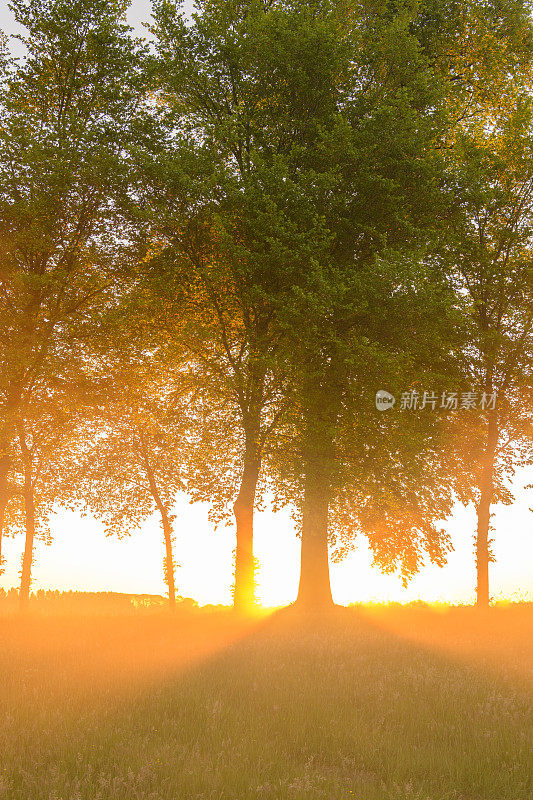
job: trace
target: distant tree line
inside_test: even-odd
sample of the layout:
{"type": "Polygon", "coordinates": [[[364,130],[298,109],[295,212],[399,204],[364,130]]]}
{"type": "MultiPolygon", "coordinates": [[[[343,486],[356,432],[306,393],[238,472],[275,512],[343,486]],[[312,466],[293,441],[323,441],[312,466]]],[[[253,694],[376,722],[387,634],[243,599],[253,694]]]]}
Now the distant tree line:
{"type": "MultiPolygon", "coordinates": [[[[157,610],[168,602],[162,595],[144,594],[129,594],[108,591],[102,592],[88,592],[72,590],[63,591],[57,590],[44,590],[40,589],[32,593],[31,601],[37,608],[53,611],[58,608],[61,612],[72,610],[97,611],[104,610],[108,613],[121,613],[142,608],[157,610]]],[[[0,588],[0,609],[17,609],[19,605],[19,591],[14,588],[7,590],[0,588]]],[[[198,607],[197,603],[190,598],[180,598],[179,605],[181,611],[189,611],[198,607]]],[[[217,607],[209,606],[211,610],[217,607]]]]}
{"type": "Polygon", "coordinates": [[[12,0],[11,8],[24,30],[24,56],[14,59],[4,36],[0,52],[0,537],[21,532],[25,538],[19,595],[23,606],[29,599],[35,538],[49,537],[49,513],[56,507],[91,509],[115,535],[124,536],[157,511],[164,539],[164,572],[170,604],[176,600],[174,501],[179,491],[210,503],[212,521],[236,520],[234,605],[247,611],[254,603],[253,513],[266,497],[291,508],[302,539],[298,604],[319,609],[332,603],[328,565],[366,535],[377,566],[408,581],[427,559],[443,566],[452,543],[440,524],[457,500],[476,505],[477,602],[488,606],[492,505],[513,501],[508,482],[518,466],[533,463],[533,180],[532,21],[526,0],[316,0],[198,0],[196,13],[187,19],[178,0],[155,0],[149,41],[135,38],[125,22],[122,0],[12,0]],[[395,409],[380,412],[374,398],[383,388],[397,397],[395,409]]]}

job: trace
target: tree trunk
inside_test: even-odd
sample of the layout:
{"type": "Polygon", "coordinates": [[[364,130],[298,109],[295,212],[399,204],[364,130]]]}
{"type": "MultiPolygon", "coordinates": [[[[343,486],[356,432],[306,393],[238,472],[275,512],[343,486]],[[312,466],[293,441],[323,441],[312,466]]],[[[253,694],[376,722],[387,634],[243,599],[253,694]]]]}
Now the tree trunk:
{"type": "Polygon", "coordinates": [[[494,489],[493,481],[495,457],[499,434],[497,415],[496,412],[489,414],[487,442],[483,458],[480,485],[480,499],[477,509],[476,564],[477,572],[476,602],[479,608],[488,608],[490,602],[489,581],[489,564],[492,559],[489,535],[492,502],[494,489]]]}
{"type": "Polygon", "coordinates": [[[33,487],[25,481],[24,493],[25,523],[26,530],[25,545],[22,563],[21,578],[19,597],[20,606],[22,610],[26,610],[28,606],[29,602],[31,582],[31,575],[33,560],[33,553],[35,533],[35,508],[33,492],[33,487]]]}
{"type": "Polygon", "coordinates": [[[0,578],[4,572],[4,561],[2,553],[3,535],[5,519],[5,512],[8,498],[7,491],[6,482],[0,473],[0,578]]]}
{"type": "Polygon", "coordinates": [[[165,560],[164,564],[165,580],[167,586],[169,603],[170,607],[174,608],[176,603],[175,582],[175,572],[172,541],[172,528],[171,523],[165,508],[162,505],[160,509],[162,520],[163,531],[165,546],[165,560]]]}
{"type": "Polygon", "coordinates": [[[2,436],[0,443],[0,577],[4,572],[2,552],[3,536],[5,521],[5,511],[10,497],[9,482],[8,478],[11,465],[11,460],[9,454],[9,449],[6,436],[2,436]]]}
{"type": "Polygon", "coordinates": [[[254,436],[252,442],[247,443],[239,493],[234,504],[234,512],[236,523],[235,589],[234,590],[234,605],[237,610],[248,612],[254,609],[255,603],[255,562],[253,550],[253,517],[256,491],[260,467],[260,458],[254,436]]]}
{"type": "Polygon", "coordinates": [[[328,544],[328,517],[330,488],[327,468],[319,461],[313,460],[307,463],[305,480],[303,509],[300,580],[297,601],[298,606],[311,610],[327,609],[333,605],[330,582],[328,544]]]}
{"type": "Polygon", "coordinates": [[[2,553],[3,533],[4,522],[5,508],[5,503],[0,496],[0,578],[4,573],[4,561],[2,553]]]}
{"type": "Polygon", "coordinates": [[[30,449],[27,445],[23,423],[19,421],[18,430],[24,473],[24,482],[23,493],[26,535],[21,572],[21,580],[19,594],[19,601],[21,610],[26,610],[29,602],[31,583],[31,576],[34,552],[35,526],[35,506],[34,491],[32,479],[32,454],[30,449]]]}
{"type": "Polygon", "coordinates": [[[2,410],[2,418],[0,428],[0,577],[3,573],[2,548],[6,509],[10,499],[14,492],[9,480],[12,463],[11,453],[13,441],[17,434],[17,427],[15,419],[15,412],[20,403],[20,390],[11,390],[8,394],[8,399],[2,410]]]}
{"type": "Polygon", "coordinates": [[[304,471],[304,496],[302,514],[301,566],[297,605],[303,608],[316,611],[329,608],[333,605],[330,582],[328,544],[328,515],[331,496],[331,486],[335,455],[334,440],[336,428],[339,393],[334,374],[330,369],[320,382],[310,383],[305,389],[304,411],[306,430],[302,451],[302,460],[304,471]]]}
{"type": "Polygon", "coordinates": [[[176,598],[175,585],[175,568],[173,554],[173,534],[171,521],[168,511],[159,491],[144,439],[141,431],[139,431],[139,437],[141,448],[141,453],[144,463],[145,470],[152,496],[161,516],[165,547],[164,570],[164,578],[167,588],[169,604],[171,608],[175,607],[176,598]]]}
{"type": "Polygon", "coordinates": [[[9,484],[8,476],[10,467],[10,462],[7,458],[9,465],[5,471],[0,465],[0,578],[4,572],[4,559],[2,553],[3,537],[5,524],[6,510],[9,501],[15,492],[15,491],[9,484]]]}

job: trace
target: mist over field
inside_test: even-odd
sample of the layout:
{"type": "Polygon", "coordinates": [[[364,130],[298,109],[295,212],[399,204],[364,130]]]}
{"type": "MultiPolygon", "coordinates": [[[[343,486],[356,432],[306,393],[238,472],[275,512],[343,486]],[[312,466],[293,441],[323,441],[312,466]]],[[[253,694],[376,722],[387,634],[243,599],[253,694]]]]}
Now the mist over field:
{"type": "Polygon", "coordinates": [[[532,734],[533,434],[533,16],[526,0],[181,0],[10,0],[0,15],[0,414],[0,800],[304,800],[530,800],[533,795],[532,734]]]}

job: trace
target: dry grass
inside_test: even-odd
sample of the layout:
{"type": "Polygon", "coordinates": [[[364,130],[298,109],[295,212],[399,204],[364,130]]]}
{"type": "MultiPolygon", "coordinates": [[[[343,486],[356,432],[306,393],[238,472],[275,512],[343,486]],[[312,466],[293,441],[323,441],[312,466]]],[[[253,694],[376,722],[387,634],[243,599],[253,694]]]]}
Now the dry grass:
{"type": "Polygon", "coordinates": [[[159,612],[108,616],[32,617],[25,619],[12,615],[0,620],[0,796],[1,800],[244,800],[253,798],[358,800],[530,800],[533,796],[533,727],[532,723],[533,611],[530,606],[514,606],[479,615],[472,609],[379,608],[339,609],[322,619],[301,617],[288,610],[253,622],[241,620],[226,612],[187,611],[172,618],[159,612]]]}

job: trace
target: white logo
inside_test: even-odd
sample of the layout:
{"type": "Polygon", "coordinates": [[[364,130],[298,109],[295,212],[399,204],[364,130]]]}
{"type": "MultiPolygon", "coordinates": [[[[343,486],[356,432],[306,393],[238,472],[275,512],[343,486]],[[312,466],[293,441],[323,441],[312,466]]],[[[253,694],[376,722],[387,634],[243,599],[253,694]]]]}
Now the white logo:
{"type": "Polygon", "coordinates": [[[376,394],[375,402],[377,410],[383,411],[391,409],[395,403],[395,397],[387,391],[383,390],[379,390],[376,394]]]}

